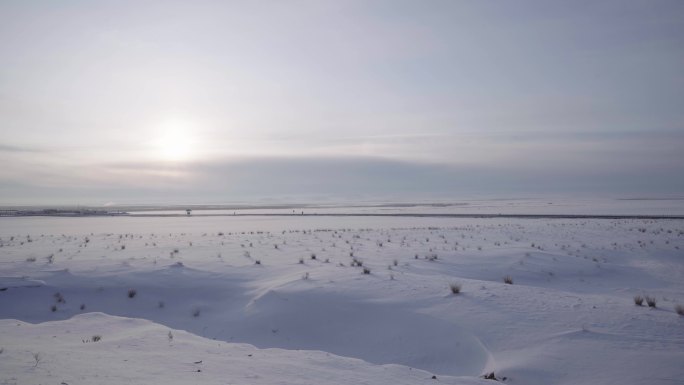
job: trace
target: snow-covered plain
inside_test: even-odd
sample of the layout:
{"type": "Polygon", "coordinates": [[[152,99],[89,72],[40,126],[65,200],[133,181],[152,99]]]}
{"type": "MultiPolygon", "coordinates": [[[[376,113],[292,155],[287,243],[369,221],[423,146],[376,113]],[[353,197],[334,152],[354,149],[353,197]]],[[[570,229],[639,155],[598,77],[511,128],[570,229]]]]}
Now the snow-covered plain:
{"type": "Polygon", "coordinates": [[[395,384],[438,383],[461,384],[492,383],[481,376],[494,372],[498,380],[513,384],[684,384],[684,318],[674,311],[684,301],[684,220],[395,218],[387,217],[227,217],[0,218],[0,384],[158,384],[395,384]],[[656,308],[634,305],[634,295],[651,296],[657,300],[656,308]],[[453,294],[449,285],[460,285],[461,293],[453,294]],[[503,283],[508,275],[514,284],[503,283]]]}

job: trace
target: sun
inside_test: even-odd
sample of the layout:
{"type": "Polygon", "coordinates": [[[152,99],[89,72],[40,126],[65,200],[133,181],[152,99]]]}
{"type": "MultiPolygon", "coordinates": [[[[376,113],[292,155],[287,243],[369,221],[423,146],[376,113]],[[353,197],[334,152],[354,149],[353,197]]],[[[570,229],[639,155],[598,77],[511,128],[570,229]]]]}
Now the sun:
{"type": "Polygon", "coordinates": [[[190,141],[186,132],[175,130],[173,131],[168,131],[161,136],[158,141],[159,155],[162,159],[170,161],[181,161],[188,160],[191,154],[190,141]]]}
{"type": "Polygon", "coordinates": [[[191,160],[195,154],[194,150],[195,140],[193,133],[193,125],[186,121],[175,119],[166,121],[158,127],[153,146],[155,149],[155,157],[170,162],[179,162],[191,160]]]}

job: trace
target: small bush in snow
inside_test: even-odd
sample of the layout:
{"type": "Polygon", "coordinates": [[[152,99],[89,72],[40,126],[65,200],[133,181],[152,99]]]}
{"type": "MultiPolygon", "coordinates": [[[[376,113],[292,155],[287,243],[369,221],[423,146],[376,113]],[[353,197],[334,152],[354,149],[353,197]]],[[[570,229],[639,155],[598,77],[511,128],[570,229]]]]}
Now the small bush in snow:
{"type": "Polygon", "coordinates": [[[500,381],[506,381],[507,377],[504,377],[506,376],[500,378],[496,377],[494,372],[491,372],[482,376],[481,377],[481,378],[489,380],[500,381]]]}
{"type": "Polygon", "coordinates": [[[102,337],[99,335],[93,335],[91,339],[93,343],[94,342],[98,342],[100,341],[102,337]]]}
{"type": "Polygon", "coordinates": [[[505,284],[513,284],[513,280],[511,276],[507,275],[508,276],[505,276],[503,280],[505,284]]]}
{"type": "Polygon", "coordinates": [[[634,304],[638,306],[642,306],[643,304],[644,299],[641,295],[637,295],[633,297],[634,303],[634,304]]]}
{"type": "Polygon", "coordinates": [[[367,275],[371,273],[371,270],[369,268],[365,267],[363,269],[363,274],[366,274],[367,275]]]}
{"type": "Polygon", "coordinates": [[[680,316],[684,316],[684,306],[677,304],[674,309],[675,309],[676,313],[680,315],[680,316]]]}
{"type": "Polygon", "coordinates": [[[261,261],[260,260],[256,260],[255,263],[257,265],[261,265],[261,261]]]}
{"type": "Polygon", "coordinates": [[[127,294],[128,296],[128,298],[134,298],[136,296],[137,292],[135,289],[129,289],[127,294]]]}
{"type": "Polygon", "coordinates": [[[655,297],[647,296],[645,296],[645,299],[649,307],[651,307],[655,308],[656,306],[657,301],[655,297]]]}
{"type": "Polygon", "coordinates": [[[200,309],[198,308],[194,310],[193,313],[193,317],[199,317],[200,313],[200,309]]]}
{"type": "Polygon", "coordinates": [[[459,294],[461,290],[461,285],[457,283],[451,283],[449,286],[452,293],[453,294],[459,294]]]}
{"type": "Polygon", "coordinates": [[[52,312],[56,312],[57,311],[57,307],[56,305],[52,305],[50,309],[51,309],[52,312]]]}

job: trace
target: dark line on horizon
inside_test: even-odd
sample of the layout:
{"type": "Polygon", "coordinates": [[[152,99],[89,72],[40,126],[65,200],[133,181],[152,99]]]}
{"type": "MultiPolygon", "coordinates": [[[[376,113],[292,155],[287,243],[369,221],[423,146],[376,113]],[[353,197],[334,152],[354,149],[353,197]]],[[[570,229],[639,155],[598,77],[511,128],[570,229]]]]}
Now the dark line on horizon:
{"type": "Polygon", "coordinates": [[[236,213],[234,214],[132,214],[122,215],[128,217],[247,217],[251,216],[258,217],[379,217],[448,218],[507,218],[530,219],[665,219],[684,220],[684,216],[676,215],[604,215],[562,214],[455,214],[423,213],[398,213],[392,214],[384,213],[307,213],[301,214],[291,213],[236,213]]]}

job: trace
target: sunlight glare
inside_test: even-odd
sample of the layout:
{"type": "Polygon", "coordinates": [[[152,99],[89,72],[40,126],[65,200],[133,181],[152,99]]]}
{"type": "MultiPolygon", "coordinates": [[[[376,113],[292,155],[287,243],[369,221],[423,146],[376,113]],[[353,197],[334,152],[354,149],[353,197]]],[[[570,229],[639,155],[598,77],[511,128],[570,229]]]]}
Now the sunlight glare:
{"type": "Polygon", "coordinates": [[[175,120],[169,120],[160,126],[155,142],[156,153],[158,157],[166,161],[178,162],[190,160],[193,156],[194,139],[193,134],[193,126],[189,122],[173,119],[175,120]]]}

